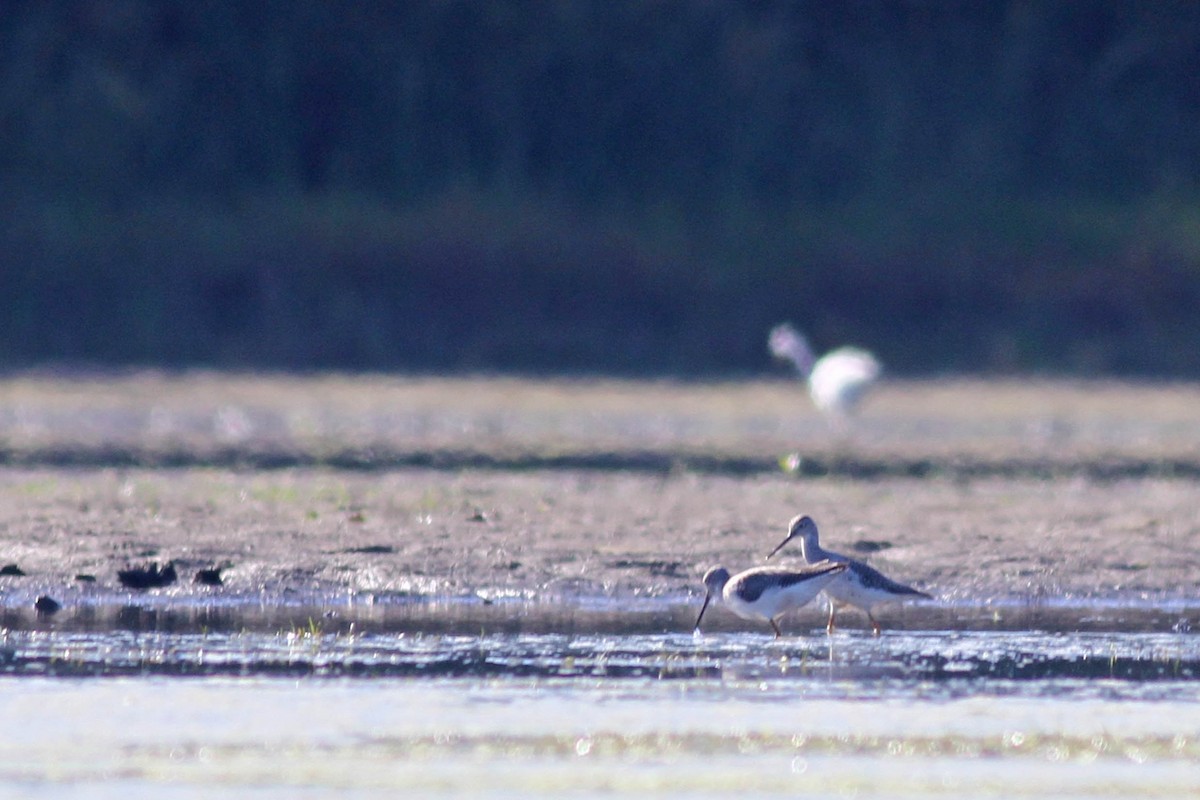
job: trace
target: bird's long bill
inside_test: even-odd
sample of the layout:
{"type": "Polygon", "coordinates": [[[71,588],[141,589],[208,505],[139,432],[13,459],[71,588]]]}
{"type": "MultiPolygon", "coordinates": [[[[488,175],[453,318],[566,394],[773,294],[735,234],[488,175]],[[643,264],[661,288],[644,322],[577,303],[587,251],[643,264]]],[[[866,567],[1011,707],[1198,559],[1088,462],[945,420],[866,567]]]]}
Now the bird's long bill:
{"type": "Polygon", "coordinates": [[[706,593],[705,599],[694,626],[694,630],[698,630],[702,619],[709,604],[712,596],[711,593],[706,593]]]}
{"type": "Polygon", "coordinates": [[[769,560],[786,545],[790,542],[793,537],[789,535],[778,545],[768,554],[764,560],[769,560]]]}

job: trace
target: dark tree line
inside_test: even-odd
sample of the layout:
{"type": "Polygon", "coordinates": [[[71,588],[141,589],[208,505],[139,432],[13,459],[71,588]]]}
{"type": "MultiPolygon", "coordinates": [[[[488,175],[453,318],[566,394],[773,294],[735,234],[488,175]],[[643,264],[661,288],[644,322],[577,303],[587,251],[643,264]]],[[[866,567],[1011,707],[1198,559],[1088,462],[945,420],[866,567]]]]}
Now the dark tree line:
{"type": "Polygon", "coordinates": [[[469,0],[197,2],[193,0],[6,0],[0,7],[0,206],[0,286],[14,306],[0,333],[9,364],[49,358],[302,365],[710,371],[761,367],[760,327],[793,309],[787,294],[820,305],[809,324],[830,339],[852,337],[883,350],[903,369],[1024,367],[1200,374],[1200,357],[1146,355],[1198,329],[1185,318],[1200,281],[1196,238],[1181,240],[1200,174],[1200,5],[1189,0],[1046,2],[734,2],[469,0]],[[268,325],[302,326],[307,313],[338,348],[273,341],[268,325]],[[100,296],[129,304],[121,318],[56,311],[65,295],[70,312],[100,296]],[[747,323],[724,338],[714,335],[732,309],[747,323]],[[972,334],[944,342],[946,328],[972,327],[972,334]]]}
{"type": "Polygon", "coordinates": [[[303,189],[354,188],[405,200],[454,182],[527,186],[585,198],[720,200],[731,191],[769,202],[817,202],[912,185],[1010,192],[1084,192],[1121,197],[1194,183],[1200,159],[1200,6],[1192,2],[933,3],[929,2],[583,2],[436,0],[375,3],[320,1],[213,3],[155,0],[49,2],[8,0],[0,13],[0,107],[6,139],[4,177],[106,193],[164,190],[206,192],[263,186],[303,189]]]}

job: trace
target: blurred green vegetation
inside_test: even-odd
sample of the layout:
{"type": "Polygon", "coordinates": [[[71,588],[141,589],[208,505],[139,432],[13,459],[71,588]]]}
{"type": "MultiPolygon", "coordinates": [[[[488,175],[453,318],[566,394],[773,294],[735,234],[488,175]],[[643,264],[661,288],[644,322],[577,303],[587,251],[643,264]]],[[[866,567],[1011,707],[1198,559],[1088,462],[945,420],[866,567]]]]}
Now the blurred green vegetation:
{"type": "Polygon", "coordinates": [[[66,362],[288,368],[563,371],[701,375],[766,369],[765,332],[791,318],[822,348],[850,342],[872,347],[893,373],[1040,370],[1085,374],[1200,376],[1200,5],[1189,0],[959,3],[901,2],[693,2],[576,0],[196,3],[179,0],[9,0],[0,7],[0,244],[0,365],[66,362]]]}

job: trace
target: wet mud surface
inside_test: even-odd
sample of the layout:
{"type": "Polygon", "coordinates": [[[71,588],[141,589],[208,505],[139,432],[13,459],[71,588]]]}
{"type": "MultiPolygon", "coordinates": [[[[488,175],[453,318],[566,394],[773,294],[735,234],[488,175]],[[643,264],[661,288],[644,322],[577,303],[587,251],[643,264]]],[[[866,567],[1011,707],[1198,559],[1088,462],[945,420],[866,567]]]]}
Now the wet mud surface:
{"type": "MultiPolygon", "coordinates": [[[[720,562],[735,570],[755,565],[782,538],[789,517],[804,512],[817,519],[825,546],[853,555],[935,596],[935,601],[882,610],[885,628],[972,627],[1021,613],[1054,615],[1053,626],[1191,629],[1200,587],[1200,489],[1191,472],[1200,452],[1200,388],[1184,385],[940,382],[885,385],[849,431],[834,432],[793,382],[706,384],[266,377],[137,374],[92,377],[25,376],[0,385],[0,562],[24,574],[0,575],[0,610],[9,629],[133,627],[174,614],[177,621],[238,612],[246,625],[262,609],[297,609],[286,625],[320,614],[369,626],[375,614],[435,630],[467,625],[583,628],[616,608],[634,630],[686,630],[704,569],[720,562]],[[170,584],[138,589],[121,584],[119,571],[170,564],[179,576],[170,584]],[[48,615],[34,608],[44,596],[61,607],[48,615]],[[215,569],[219,582],[196,578],[215,569]]],[[[819,624],[815,605],[795,616],[796,628],[819,624]]],[[[751,631],[755,626],[717,614],[712,624],[751,631]]]]}

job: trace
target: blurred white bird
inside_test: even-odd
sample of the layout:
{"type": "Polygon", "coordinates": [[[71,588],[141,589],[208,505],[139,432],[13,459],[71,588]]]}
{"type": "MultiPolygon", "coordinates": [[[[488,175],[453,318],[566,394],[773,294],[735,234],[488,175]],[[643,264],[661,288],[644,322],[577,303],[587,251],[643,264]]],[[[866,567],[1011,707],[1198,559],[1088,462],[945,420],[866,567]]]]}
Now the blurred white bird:
{"type": "Polygon", "coordinates": [[[874,383],[881,373],[881,365],[870,352],[855,347],[841,347],[816,359],[807,339],[789,323],[782,323],[771,330],[769,337],[769,349],[774,356],[791,362],[808,384],[810,394],[817,409],[838,423],[853,411],[868,388],[874,383]]]}

